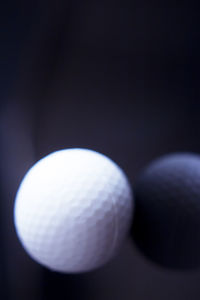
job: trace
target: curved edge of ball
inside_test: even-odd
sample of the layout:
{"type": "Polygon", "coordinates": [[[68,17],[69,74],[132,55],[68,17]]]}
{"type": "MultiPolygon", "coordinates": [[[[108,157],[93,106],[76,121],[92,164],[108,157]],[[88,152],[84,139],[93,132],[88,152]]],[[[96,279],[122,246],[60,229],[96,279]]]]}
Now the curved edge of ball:
{"type": "MultiPolygon", "coordinates": [[[[89,149],[81,148],[68,148],[70,149],[65,149],[54,151],[56,152],[51,153],[37,161],[28,171],[25,175],[19,186],[18,190],[16,194],[14,205],[14,224],[17,235],[19,240],[26,251],[33,260],[39,263],[52,271],[64,273],[76,273],[89,272],[94,270],[103,266],[114,257],[118,252],[121,247],[121,244],[119,244],[118,247],[116,242],[118,238],[121,238],[121,243],[124,241],[129,233],[131,226],[133,218],[134,206],[134,197],[132,188],[126,175],[122,169],[112,160],[108,157],[103,154],[100,153],[89,149]],[[81,270],[83,269],[72,271],[74,270],[67,270],[57,269],[46,264],[41,261],[38,260],[33,254],[27,246],[26,243],[22,237],[20,232],[18,228],[18,223],[16,213],[17,200],[19,195],[19,192],[23,185],[26,180],[27,176],[30,176],[31,173],[34,168],[38,166],[41,162],[43,162],[48,158],[54,156],[61,155],[59,154],[64,153],[67,151],[84,151],[88,152],[92,154],[98,155],[115,165],[115,166],[123,175],[126,179],[130,190],[130,199],[128,200],[130,203],[131,212],[129,216],[129,220],[127,221],[126,232],[123,237],[120,237],[116,235],[116,238],[114,243],[107,256],[103,262],[100,262],[100,264],[93,267],[89,267],[88,269],[81,270]]],[[[119,217],[115,215],[116,220],[119,217]]],[[[117,222],[119,221],[118,219],[117,222]]]]}
{"type": "Polygon", "coordinates": [[[131,230],[131,235],[136,246],[141,253],[145,258],[159,267],[176,271],[188,271],[200,268],[200,156],[198,153],[182,152],[176,152],[163,155],[149,163],[140,173],[136,181],[134,190],[135,198],[135,215],[131,230]],[[174,201],[167,206],[167,197],[171,197],[174,201]],[[153,197],[164,201],[165,202],[154,201],[153,197]],[[177,197],[175,193],[179,193],[183,197],[177,197]],[[181,199],[176,203],[174,199],[181,199]],[[173,226],[175,227],[173,232],[173,226]]]}

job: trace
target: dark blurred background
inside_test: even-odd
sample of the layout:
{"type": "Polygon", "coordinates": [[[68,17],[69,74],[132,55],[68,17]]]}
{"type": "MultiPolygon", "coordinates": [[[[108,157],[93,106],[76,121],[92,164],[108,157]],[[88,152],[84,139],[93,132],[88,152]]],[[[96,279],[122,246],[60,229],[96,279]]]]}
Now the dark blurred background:
{"type": "Polygon", "coordinates": [[[87,274],[73,275],[62,275],[50,272],[36,264],[27,256],[17,239],[13,224],[13,203],[18,186],[27,169],[38,159],[55,150],[68,147],[86,147],[104,153],[115,161],[124,169],[133,185],[138,172],[150,161],[160,155],[176,151],[200,152],[200,126],[199,71],[200,36],[199,1],[183,1],[179,3],[172,1],[115,1],[111,0],[75,1],[23,1],[11,0],[0,4],[0,100],[0,243],[0,298],[10,300],[93,299],[100,300],[121,299],[150,300],[165,299],[198,300],[200,296],[200,271],[177,272],[162,268],[150,262],[140,254],[130,238],[124,245],[118,256],[106,266],[99,270],[87,274]]]}

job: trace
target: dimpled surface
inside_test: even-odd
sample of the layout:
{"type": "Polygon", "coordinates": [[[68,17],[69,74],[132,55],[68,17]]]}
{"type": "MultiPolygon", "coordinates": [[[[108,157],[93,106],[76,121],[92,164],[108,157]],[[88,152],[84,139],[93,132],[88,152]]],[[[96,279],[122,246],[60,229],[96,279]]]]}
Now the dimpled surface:
{"type": "Polygon", "coordinates": [[[136,243],[142,252],[148,257],[154,261],[166,267],[178,269],[196,268],[200,266],[200,155],[185,153],[178,153],[162,157],[149,165],[141,174],[135,186],[136,209],[132,232],[136,243]]]}
{"type": "Polygon", "coordinates": [[[96,268],[107,262],[116,252],[124,239],[129,229],[131,221],[133,209],[131,188],[126,177],[120,168],[107,157],[94,151],[85,149],[69,149],[55,152],[42,159],[31,168],[23,179],[16,196],[14,211],[14,217],[15,225],[18,236],[29,255],[38,262],[47,267],[53,270],[63,272],[79,272],[88,271],[96,268]]]}

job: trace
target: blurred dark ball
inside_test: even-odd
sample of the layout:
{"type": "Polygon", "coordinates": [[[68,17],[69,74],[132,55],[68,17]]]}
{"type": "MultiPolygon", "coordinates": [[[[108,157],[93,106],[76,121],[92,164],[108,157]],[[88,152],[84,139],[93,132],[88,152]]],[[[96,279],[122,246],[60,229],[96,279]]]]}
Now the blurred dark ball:
{"type": "Polygon", "coordinates": [[[180,153],[164,156],[152,163],[143,171],[139,177],[135,187],[135,195],[136,201],[135,216],[132,229],[132,235],[135,242],[144,255],[153,261],[165,267],[177,269],[191,269],[200,267],[200,155],[185,153],[180,153]]]}

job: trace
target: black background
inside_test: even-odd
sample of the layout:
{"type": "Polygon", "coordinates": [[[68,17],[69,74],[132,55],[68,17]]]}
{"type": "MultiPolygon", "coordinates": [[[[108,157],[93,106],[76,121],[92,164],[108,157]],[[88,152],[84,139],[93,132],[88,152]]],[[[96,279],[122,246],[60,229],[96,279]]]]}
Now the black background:
{"type": "Polygon", "coordinates": [[[151,160],[162,154],[177,151],[185,151],[200,152],[200,138],[199,115],[200,111],[199,90],[199,6],[197,1],[184,1],[177,3],[170,1],[112,1],[62,1],[35,1],[31,3],[12,1],[0,4],[0,43],[1,65],[0,72],[1,98],[0,133],[1,172],[0,233],[1,239],[0,256],[0,299],[18,300],[25,299],[95,299],[100,300],[117,299],[155,299],[199,299],[200,293],[200,272],[175,272],[160,268],[147,260],[139,254],[131,239],[125,243],[119,255],[105,267],[92,273],[79,275],[61,275],[47,271],[32,261],[25,253],[18,241],[13,227],[13,201],[20,181],[28,168],[38,159],[55,150],[68,147],[87,147],[108,155],[124,169],[133,185],[138,172],[151,160]]]}

